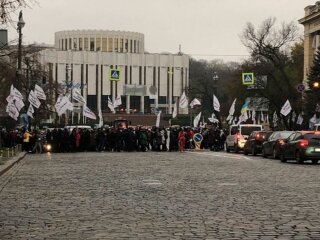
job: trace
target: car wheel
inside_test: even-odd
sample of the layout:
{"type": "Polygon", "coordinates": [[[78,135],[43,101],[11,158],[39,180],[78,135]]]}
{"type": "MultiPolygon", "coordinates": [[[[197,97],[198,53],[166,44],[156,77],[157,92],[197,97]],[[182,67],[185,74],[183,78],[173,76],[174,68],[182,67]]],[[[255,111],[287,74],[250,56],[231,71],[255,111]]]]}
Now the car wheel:
{"type": "Polygon", "coordinates": [[[245,149],[243,153],[245,154],[243,155],[248,155],[248,153],[245,149]]]}
{"type": "Polygon", "coordinates": [[[304,161],[304,160],[301,155],[300,151],[296,151],[295,157],[296,161],[298,164],[302,164],[304,161]]]}
{"type": "Polygon", "coordinates": [[[255,147],[252,147],[251,152],[253,156],[256,156],[257,154],[255,147]]]}
{"type": "Polygon", "coordinates": [[[273,157],[274,159],[278,159],[278,156],[275,148],[273,148],[273,157]]]}
{"type": "Polygon", "coordinates": [[[318,162],[318,160],[314,159],[312,160],[312,164],[317,164],[318,162]]]}
{"type": "Polygon", "coordinates": [[[267,156],[265,152],[264,148],[262,148],[262,156],[263,158],[267,158],[267,156]]]}
{"type": "Polygon", "coordinates": [[[227,145],[226,143],[226,152],[229,153],[230,151],[230,149],[227,145]]]}
{"type": "Polygon", "coordinates": [[[285,157],[283,153],[279,153],[280,159],[281,162],[285,163],[286,161],[285,157]]]}

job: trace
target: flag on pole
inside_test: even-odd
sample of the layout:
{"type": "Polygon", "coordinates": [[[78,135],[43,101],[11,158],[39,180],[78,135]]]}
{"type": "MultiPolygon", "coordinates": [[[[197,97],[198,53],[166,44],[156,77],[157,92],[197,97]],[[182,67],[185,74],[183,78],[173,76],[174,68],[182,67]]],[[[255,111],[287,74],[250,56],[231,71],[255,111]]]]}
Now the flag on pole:
{"type": "Polygon", "coordinates": [[[213,104],[214,110],[220,112],[220,105],[219,101],[215,95],[213,93],[213,104]]]}
{"type": "Polygon", "coordinates": [[[265,121],[263,112],[261,110],[261,123],[264,123],[265,121]]]}
{"type": "Polygon", "coordinates": [[[249,110],[249,100],[246,99],[246,100],[241,109],[241,114],[242,114],[249,110]]]}
{"type": "Polygon", "coordinates": [[[72,98],[76,101],[81,103],[86,104],[86,100],[85,99],[81,94],[81,93],[78,89],[74,88],[72,91],[73,95],[72,93],[72,98]]]}
{"type": "Polygon", "coordinates": [[[302,125],[303,121],[302,113],[299,113],[297,120],[297,122],[296,122],[298,125],[302,125]]]}
{"type": "Polygon", "coordinates": [[[287,116],[291,111],[292,110],[289,100],[287,100],[283,106],[280,112],[282,115],[287,116]]]}
{"type": "Polygon", "coordinates": [[[172,114],[172,118],[176,118],[177,114],[177,103],[179,102],[175,102],[174,104],[174,108],[172,114]]]}
{"type": "Polygon", "coordinates": [[[235,98],[229,110],[229,114],[226,120],[227,121],[231,122],[229,121],[232,120],[235,110],[235,108],[236,98],[235,98]]]}
{"type": "Polygon", "coordinates": [[[121,95],[118,95],[116,99],[115,100],[113,106],[114,104],[114,108],[118,107],[118,106],[122,105],[121,95]]]}
{"type": "Polygon", "coordinates": [[[253,109],[251,118],[253,122],[253,124],[256,124],[256,113],[255,109],[253,109]]]}
{"type": "Polygon", "coordinates": [[[39,100],[36,95],[36,94],[32,89],[29,94],[28,100],[30,104],[32,104],[34,107],[39,108],[41,104],[39,100]]]}
{"type": "Polygon", "coordinates": [[[196,105],[201,105],[201,102],[196,98],[195,98],[191,101],[190,106],[192,108],[196,105]]]}
{"type": "Polygon", "coordinates": [[[193,123],[194,127],[197,127],[201,118],[201,111],[194,119],[193,123]]]}
{"type": "Polygon", "coordinates": [[[28,107],[27,115],[31,117],[32,119],[33,117],[34,109],[32,105],[33,104],[29,104],[29,109],[28,107]]]}
{"type": "Polygon", "coordinates": [[[88,118],[96,120],[96,115],[85,105],[83,108],[83,116],[88,117],[88,118]]]}
{"type": "Polygon", "coordinates": [[[110,112],[115,113],[115,112],[114,106],[109,96],[108,97],[108,108],[112,111],[110,112]]]}
{"type": "Polygon", "coordinates": [[[46,100],[46,96],[44,91],[41,87],[36,84],[35,87],[34,91],[38,99],[46,100]]]}
{"type": "Polygon", "coordinates": [[[185,92],[183,92],[179,100],[179,107],[182,108],[187,108],[188,106],[188,100],[186,95],[185,92]]]}
{"type": "Polygon", "coordinates": [[[219,121],[216,116],[215,113],[212,113],[212,114],[211,118],[208,118],[209,121],[213,123],[218,123],[219,121]]]}
{"type": "Polygon", "coordinates": [[[273,115],[273,124],[275,128],[278,124],[277,125],[278,120],[278,117],[276,111],[275,111],[273,115]]]}

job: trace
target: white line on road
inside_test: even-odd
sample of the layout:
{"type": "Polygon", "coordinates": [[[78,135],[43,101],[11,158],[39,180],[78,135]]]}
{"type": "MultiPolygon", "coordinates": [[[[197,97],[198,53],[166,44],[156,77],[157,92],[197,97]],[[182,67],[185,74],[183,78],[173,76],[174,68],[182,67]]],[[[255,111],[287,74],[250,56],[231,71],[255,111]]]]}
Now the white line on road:
{"type": "Polygon", "coordinates": [[[228,158],[238,159],[253,160],[253,159],[248,157],[239,155],[235,155],[228,153],[228,154],[216,152],[188,152],[188,153],[204,155],[208,156],[228,158]]]}

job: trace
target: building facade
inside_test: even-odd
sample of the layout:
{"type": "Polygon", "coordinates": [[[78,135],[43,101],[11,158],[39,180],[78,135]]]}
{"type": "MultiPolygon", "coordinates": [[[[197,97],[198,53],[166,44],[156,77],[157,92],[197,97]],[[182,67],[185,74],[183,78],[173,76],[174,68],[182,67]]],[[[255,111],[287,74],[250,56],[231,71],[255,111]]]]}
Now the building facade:
{"type": "Polygon", "coordinates": [[[65,87],[65,91],[73,87],[80,88],[82,94],[85,98],[90,109],[96,111],[101,108],[104,113],[109,111],[107,105],[108,97],[114,101],[117,96],[121,96],[122,104],[117,110],[128,114],[137,113],[144,114],[152,112],[156,106],[161,108],[163,112],[171,114],[173,110],[173,103],[175,103],[184,90],[188,89],[189,85],[189,56],[182,54],[174,54],[160,53],[153,54],[145,52],[144,35],[140,33],[120,31],[88,30],[73,30],[71,31],[62,31],[55,33],[55,48],[41,51],[40,60],[43,64],[48,64],[52,75],[52,81],[60,84],[65,87]],[[115,69],[119,75],[117,80],[112,80],[111,74],[115,69]]]}
{"type": "Polygon", "coordinates": [[[305,8],[305,16],[301,19],[298,22],[304,26],[304,77],[303,81],[306,85],[307,78],[309,71],[310,67],[312,66],[314,57],[317,50],[320,45],[320,1],[316,1],[315,5],[310,5],[306,7],[305,8]]]}

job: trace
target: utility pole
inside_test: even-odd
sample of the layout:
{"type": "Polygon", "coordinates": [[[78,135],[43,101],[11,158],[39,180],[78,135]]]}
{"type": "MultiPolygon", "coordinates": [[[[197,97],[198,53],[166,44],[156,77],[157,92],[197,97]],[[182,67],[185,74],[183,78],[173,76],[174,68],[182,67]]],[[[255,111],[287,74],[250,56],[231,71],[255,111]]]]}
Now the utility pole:
{"type": "Polygon", "coordinates": [[[21,67],[22,57],[22,50],[21,52],[22,44],[22,29],[25,25],[25,23],[23,19],[22,12],[23,11],[20,11],[19,16],[19,20],[17,24],[17,30],[19,34],[18,51],[18,55],[17,78],[16,86],[18,90],[21,90],[21,79],[22,71],[21,67]]]}

